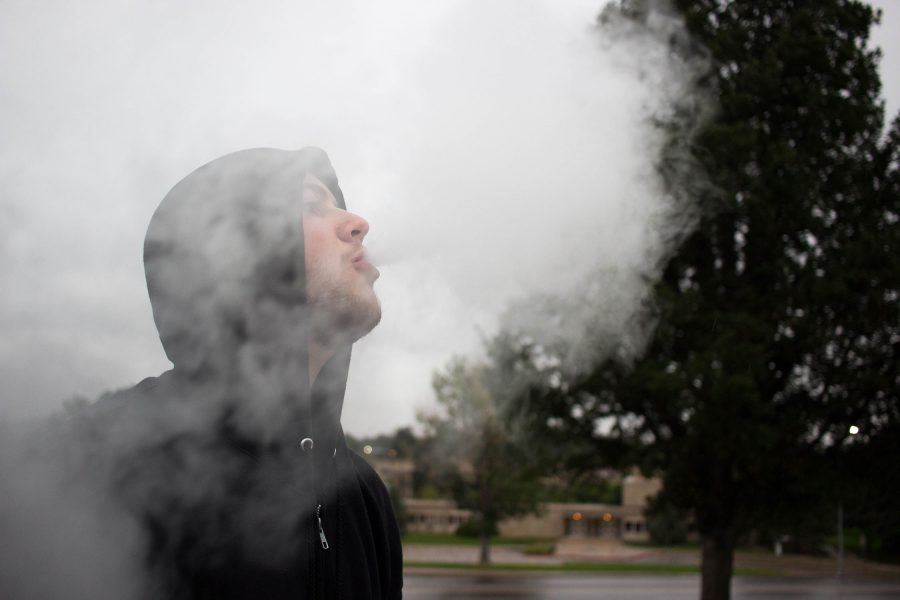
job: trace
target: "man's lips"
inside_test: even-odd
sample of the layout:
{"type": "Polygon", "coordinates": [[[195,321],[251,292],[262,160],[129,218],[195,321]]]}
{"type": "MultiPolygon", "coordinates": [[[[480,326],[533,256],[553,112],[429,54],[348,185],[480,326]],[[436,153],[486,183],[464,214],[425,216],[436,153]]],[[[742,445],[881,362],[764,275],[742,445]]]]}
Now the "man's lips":
{"type": "Polygon", "coordinates": [[[373,277],[373,281],[379,277],[380,273],[376,267],[368,260],[365,252],[361,250],[355,254],[351,260],[351,262],[356,269],[367,273],[373,277]]]}

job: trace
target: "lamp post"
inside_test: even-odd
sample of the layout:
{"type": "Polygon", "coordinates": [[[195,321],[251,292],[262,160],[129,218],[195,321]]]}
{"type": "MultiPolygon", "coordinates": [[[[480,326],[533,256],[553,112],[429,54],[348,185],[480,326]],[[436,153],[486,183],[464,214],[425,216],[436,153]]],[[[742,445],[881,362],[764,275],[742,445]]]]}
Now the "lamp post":
{"type": "MultiPolygon", "coordinates": [[[[837,540],[838,544],[837,561],[837,576],[840,580],[843,576],[844,556],[844,544],[843,515],[842,496],[839,495],[837,518],[837,540]]],[[[851,437],[859,434],[859,427],[855,425],[851,425],[847,431],[851,437]]],[[[840,449],[837,457],[840,459],[840,449]]],[[[839,471],[839,478],[842,475],[839,471]]]]}

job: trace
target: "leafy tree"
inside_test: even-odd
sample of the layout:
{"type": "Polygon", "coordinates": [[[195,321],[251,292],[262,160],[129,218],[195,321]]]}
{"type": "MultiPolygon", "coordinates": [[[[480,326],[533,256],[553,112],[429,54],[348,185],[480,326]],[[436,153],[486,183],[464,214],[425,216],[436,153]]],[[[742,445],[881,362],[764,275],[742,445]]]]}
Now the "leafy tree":
{"type": "Polygon", "coordinates": [[[372,451],[379,455],[383,454],[393,458],[411,458],[416,456],[420,448],[421,443],[410,426],[403,426],[389,434],[382,434],[359,439],[349,434],[346,437],[349,446],[358,452],[362,452],[364,447],[368,445],[372,447],[372,451]]]}
{"type": "Polygon", "coordinates": [[[397,521],[401,535],[405,535],[407,531],[409,518],[405,502],[398,488],[389,484],[388,488],[390,499],[397,521]]]}
{"type": "Polygon", "coordinates": [[[436,446],[441,448],[445,463],[453,477],[453,494],[459,505],[474,512],[481,542],[480,562],[490,563],[490,538],[502,519],[536,511],[540,485],[537,478],[538,464],[527,443],[518,436],[506,416],[504,404],[509,382],[493,364],[475,363],[457,358],[450,362],[444,371],[435,373],[433,383],[440,411],[420,417],[436,446]]]}
{"type": "Polygon", "coordinates": [[[646,512],[648,533],[652,542],[661,545],[673,545],[682,544],[687,541],[689,517],[684,511],[664,502],[659,498],[655,498],[650,504],[646,512]]]}
{"type": "MultiPolygon", "coordinates": [[[[644,317],[656,327],[643,357],[631,363],[611,358],[584,377],[561,386],[548,384],[530,397],[534,423],[547,435],[591,440],[605,458],[628,461],[628,447],[645,468],[665,475],[660,504],[690,513],[703,542],[701,600],[729,599],[734,551],[738,540],[752,529],[786,527],[797,514],[828,503],[822,490],[840,489],[847,462],[840,457],[857,446],[894,441],[898,422],[900,323],[898,271],[892,262],[899,251],[898,121],[884,138],[877,51],[867,48],[869,32],[877,17],[869,6],[854,0],[674,0],[695,40],[708,52],[713,68],[702,83],[717,100],[718,110],[687,147],[678,121],[669,122],[673,140],[660,159],[660,170],[672,192],[696,196],[700,222],[665,265],[644,317]],[[849,426],[861,427],[859,438],[847,443],[849,426]],[[692,179],[672,165],[694,165],[692,179]],[[709,185],[695,185],[703,173],[709,185]]],[[[647,22],[653,2],[628,1],[604,12],[603,20],[622,15],[638,23],[647,22]]],[[[684,45],[672,51],[695,51],[684,45]]]]}
{"type": "Polygon", "coordinates": [[[600,473],[590,473],[558,477],[556,482],[546,483],[541,495],[544,502],[551,502],[595,503],[617,505],[622,504],[622,484],[620,479],[612,479],[600,473]]]}

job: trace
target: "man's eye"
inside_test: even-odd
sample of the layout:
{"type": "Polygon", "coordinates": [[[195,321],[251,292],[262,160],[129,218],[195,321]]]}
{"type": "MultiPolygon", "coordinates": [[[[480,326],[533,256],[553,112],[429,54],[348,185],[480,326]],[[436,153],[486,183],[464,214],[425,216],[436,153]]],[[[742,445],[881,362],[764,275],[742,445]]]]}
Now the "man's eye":
{"type": "Polygon", "coordinates": [[[315,214],[321,214],[325,213],[330,205],[330,203],[323,199],[324,200],[316,200],[304,202],[304,211],[315,214]]]}

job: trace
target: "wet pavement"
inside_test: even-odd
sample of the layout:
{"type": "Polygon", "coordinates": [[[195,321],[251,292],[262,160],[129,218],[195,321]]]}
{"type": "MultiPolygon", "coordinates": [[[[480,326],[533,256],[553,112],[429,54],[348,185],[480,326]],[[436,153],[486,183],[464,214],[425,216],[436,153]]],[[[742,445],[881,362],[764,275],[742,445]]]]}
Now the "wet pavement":
{"type": "MultiPolygon", "coordinates": [[[[670,549],[631,547],[621,544],[602,543],[590,545],[574,543],[557,543],[557,553],[550,555],[530,555],[525,553],[522,547],[496,545],[491,548],[492,563],[500,564],[560,565],[565,562],[583,562],[696,566],[700,565],[700,550],[670,549]]],[[[767,574],[802,577],[812,579],[828,580],[835,578],[837,565],[834,558],[793,555],[776,556],[764,551],[739,551],[735,557],[735,567],[749,571],[745,575],[767,574]]],[[[477,564],[479,557],[479,546],[409,544],[404,546],[404,560],[413,565],[417,563],[455,563],[463,567],[477,564]]],[[[871,577],[900,581],[900,566],[861,560],[857,557],[848,555],[844,562],[844,579],[849,580],[864,580],[871,577]]]]}

